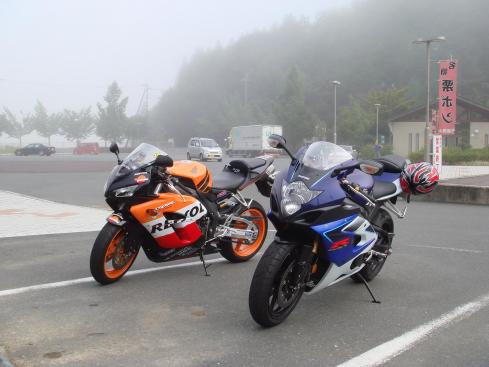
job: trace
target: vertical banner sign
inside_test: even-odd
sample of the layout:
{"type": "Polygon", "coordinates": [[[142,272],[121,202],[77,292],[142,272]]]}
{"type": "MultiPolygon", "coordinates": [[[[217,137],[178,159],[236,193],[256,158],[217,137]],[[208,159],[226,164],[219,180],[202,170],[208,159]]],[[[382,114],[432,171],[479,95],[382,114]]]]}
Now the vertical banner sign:
{"type": "Polygon", "coordinates": [[[433,166],[438,170],[439,174],[441,174],[442,164],[442,135],[436,134],[438,135],[433,135],[433,166]]]}
{"type": "Polygon", "coordinates": [[[445,135],[452,135],[455,133],[456,113],[456,100],[457,68],[458,64],[457,60],[444,60],[439,62],[438,88],[439,90],[438,97],[439,95],[438,108],[438,134],[445,135]]]}
{"type": "Polygon", "coordinates": [[[436,109],[432,109],[431,115],[432,123],[432,134],[437,134],[438,130],[438,112],[436,109]]]}

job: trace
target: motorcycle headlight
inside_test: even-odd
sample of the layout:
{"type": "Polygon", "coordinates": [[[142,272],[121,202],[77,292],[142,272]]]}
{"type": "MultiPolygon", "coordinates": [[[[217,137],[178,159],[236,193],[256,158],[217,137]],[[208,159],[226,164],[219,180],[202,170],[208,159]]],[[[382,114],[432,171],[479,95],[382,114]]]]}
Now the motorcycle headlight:
{"type": "Polygon", "coordinates": [[[140,185],[133,185],[129,186],[114,190],[114,195],[117,197],[130,197],[134,195],[134,193],[139,186],[140,185]]]}
{"type": "Polygon", "coordinates": [[[315,191],[311,190],[301,181],[296,181],[289,184],[284,181],[282,185],[282,194],[281,209],[284,214],[291,215],[299,211],[302,205],[310,201],[319,195],[322,191],[315,191]]]}

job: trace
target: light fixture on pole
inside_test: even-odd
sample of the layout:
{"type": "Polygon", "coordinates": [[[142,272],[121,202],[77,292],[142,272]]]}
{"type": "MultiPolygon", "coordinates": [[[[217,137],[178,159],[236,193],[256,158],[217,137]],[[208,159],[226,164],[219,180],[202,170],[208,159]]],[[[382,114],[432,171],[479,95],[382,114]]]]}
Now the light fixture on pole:
{"type": "Polygon", "coordinates": [[[377,103],[375,104],[376,110],[376,140],[375,144],[378,145],[379,143],[379,109],[381,105],[382,104],[377,103]]]}
{"type": "Polygon", "coordinates": [[[337,87],[341,85],[341,83],[339,81],[335,80],[336,81],[332,81],[332,82],[334,89],[334,144],[338,143],[337,142],[337,121],[336,104],[337,106],[336,99],[336,91],[337,87]]]}
{"type": "Polygon", "coordinates": [[[424,139],[424,145],[425,153],[424,160],[429,163],[430,159],[429,150],[430,150],[429,137],[431,128],[430,127],[430,70],[431,58],[430,47],[431,43],[436,42],[442,42],[446,40],[446,38],[442,36],[428,39],[419,38],[412,43],[417,44],[426,44],[426,52],[427,74],[427,94],[426,117],[426,121],[424,139]]]}

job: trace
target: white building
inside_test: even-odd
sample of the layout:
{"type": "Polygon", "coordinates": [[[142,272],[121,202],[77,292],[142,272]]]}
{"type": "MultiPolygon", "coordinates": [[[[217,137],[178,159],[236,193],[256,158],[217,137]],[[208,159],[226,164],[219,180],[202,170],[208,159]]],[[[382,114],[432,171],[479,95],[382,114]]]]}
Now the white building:
{"type": "MultiPolygon", "coordinates": [[[[473,148],[481,148],[489,146],[489,108],[457,96],[457,119],[455,131],[455,135],[442,137],[444,146],[465,146],[469,145],[473,148]]],[[[423,149],[424,145],[424,137],[426,113],[426,106],[420,106],[410,111],[402,114],[392,119],[389,124],[392,135],[393,152],[402,156],[407,156],[411,153],[423,149]]],[[[438,104],[432,103],[430,111],[435,108],[438,104]]]]}

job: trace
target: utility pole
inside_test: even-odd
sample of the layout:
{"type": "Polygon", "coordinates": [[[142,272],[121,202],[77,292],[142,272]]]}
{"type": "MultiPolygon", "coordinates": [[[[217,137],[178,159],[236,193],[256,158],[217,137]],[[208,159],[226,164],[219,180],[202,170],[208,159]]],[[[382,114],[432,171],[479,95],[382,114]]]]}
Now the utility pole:
{"type": "Polygon", "coordinates": [[[376,140],[375,144],[378,145],[379,143],[379,109],[381,105],[382,104],[377,103],[375,104],[376,110],[376,140]]]}
{"type": "Polygon", "coordinates": [[[425,152],[424,159],[426,162],[430,162],[430,141],[429,137],[431,132],[430,121],[430,80],[431,56],[430,45],[434,42],[442,42],[447,39],[443,36],[433,38],[429,39],[424,39],[420,38],[412,42],[415,44],[426,44],[426,53],[427,75],[427,94],[426,115],[426,119],[424,139],[424,144],[425,152]]]}
{"type": "Polygon", "coordinates": [[[336,81],[332,81],[333,86],[334,90],[334,144],[338,143],[337,142],[337,114],[336,110],[337,104],[336,91],[337,87],[341,85],[341,83],[340,82],[335,80],[336,81]]]}

